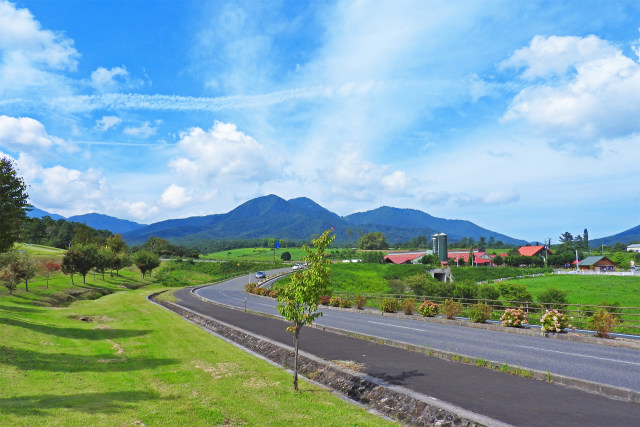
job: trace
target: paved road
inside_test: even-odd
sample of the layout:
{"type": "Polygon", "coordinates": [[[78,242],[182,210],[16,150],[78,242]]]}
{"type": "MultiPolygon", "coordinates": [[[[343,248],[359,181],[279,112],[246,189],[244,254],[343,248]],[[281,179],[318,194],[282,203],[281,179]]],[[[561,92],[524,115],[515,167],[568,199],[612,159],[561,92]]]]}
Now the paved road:
{"type": "MultiPolygon", "coordinates": [[[[447,402],[506,423],[521,426],[545,426],[552,425],[575,426],[636,426],[640,417],[640,405],[611,399],[539,381],[509,375],[486,369],[454,362],[421,354],[306,327],[301,333],[300,344],[301,350],[328,360],[348,360],[363,364],[363,372],[386,381],[447,402]]],[[[287,323],[281,320],[254,315],[204,302],[193,296],[187,288],[175,292],[180,305],[289,346],[293,343],[291,334],[286,332],[287,323]]],[[[240,283],[246,283],[246,277],[213,287],[225,294],[240,283]]],[[[244,296],[239,298],[244,304],[244,296]]]]}
{"type": "MultiPolygon", "coordinates": [[[[527,368],[640,391],[640,350],[628,349],[515,334],[444,324],[386,317],[326,309],[323,316],[316,320],[317,324],[430,348],[527,368]]],[[[205,298],[235,307],[244,307],[245,301],[249,310],[278,316],[275,300],[248,295],[240,291],[249,279],[245,276],[222,284],[198,289],[197,294],[205,298]]]]}

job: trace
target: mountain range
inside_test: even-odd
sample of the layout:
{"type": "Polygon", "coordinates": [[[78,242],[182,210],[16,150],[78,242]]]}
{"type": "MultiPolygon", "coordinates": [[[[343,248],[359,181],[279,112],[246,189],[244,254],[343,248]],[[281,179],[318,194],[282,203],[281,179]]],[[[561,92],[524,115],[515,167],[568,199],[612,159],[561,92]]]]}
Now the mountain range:
{"type": "MultiPolygon", "coordinates": [[[[32,217],[42,217],[48,215],[52,218],[84,223],[96,229],[105,229],[122,234],[130,245],[142,244],[151,237],[158,237],[184,244],[200,240],[255,239],[269,237],[302,241],[308,241],[311,236],[334,226],[337,241],[354,244],[360,234],[379,231],[383,233],[390,244],[408,241],[418,236],[429,237],[436,233],[446,233],[450,241],[473,237],[476,241],[481,237],[515,245],[527,244],[525,240],[515,238],[483,228],[469,221],[438,218],[419,210],[383,206],[373,210],[342,216],[337,215],[308,198],[303,197],[286,200],[274,195],[268,195],[247,201],[227,213],[167,220],[147,225],[95,213],[66,218],[34,208],[28,214],[32,217]]],[[[640,225],[613,236],[592,240],[593,244],[627,243],[640,240],[640,225]]]]}

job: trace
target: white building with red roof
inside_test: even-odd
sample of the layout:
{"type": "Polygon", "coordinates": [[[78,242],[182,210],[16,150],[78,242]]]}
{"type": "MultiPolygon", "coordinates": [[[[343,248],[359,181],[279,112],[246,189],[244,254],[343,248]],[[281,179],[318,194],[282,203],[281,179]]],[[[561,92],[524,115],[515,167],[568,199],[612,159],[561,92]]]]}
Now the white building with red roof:
{"type": "Polygon", "coordinates": [[[418,264],[423,256],[432,254],[434,251],[429,250],[425,251],[417,251],[397,252],[389,253],[384,257],[384,261],[389,263],[400,264],[409,263],[414,264],[418,264]]]}

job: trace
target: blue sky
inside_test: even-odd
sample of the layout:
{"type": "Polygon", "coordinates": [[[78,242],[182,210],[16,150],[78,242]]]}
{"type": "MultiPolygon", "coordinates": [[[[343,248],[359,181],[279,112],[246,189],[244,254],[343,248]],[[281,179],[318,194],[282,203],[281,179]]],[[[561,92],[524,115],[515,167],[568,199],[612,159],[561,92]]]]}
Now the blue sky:
{"type": "Polygon", "coordinates": [[[613,234],[640,224],[640,3],[636,1],[336,1],[15,1],[0,0],[0,154],[13,158],[28,184],[33,205],[66,216],[94,211],[147,224],[164,219],[226,212],[254,197],[275,193],[285,199],[305,196],[342,215],[386,205],[423,210],[435,216],[470,220],[484,227],[518,238],[555,241],[562,232],[580,233],[587,227],[592,238],[613,234]]]}

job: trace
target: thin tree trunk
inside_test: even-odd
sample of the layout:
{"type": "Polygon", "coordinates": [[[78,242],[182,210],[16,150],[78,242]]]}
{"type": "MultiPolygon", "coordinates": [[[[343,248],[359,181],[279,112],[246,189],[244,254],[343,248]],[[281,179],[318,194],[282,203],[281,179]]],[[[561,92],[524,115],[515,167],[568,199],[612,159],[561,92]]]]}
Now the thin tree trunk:
{"type": "Polygon", "coordinates": [[[25,286],[26,292],[29,292],[28,285],[28,280],[25,280],[25,286]]]}
{"type": "Polygon", "coordinates": [[[298,355],[299,333],[299,329],[296,329],[295,333],[294,334],[294,345],[295,349],[294,360],[294,379],[293,383],[295,392],[296,391],[298,391],[298,355]]]}

